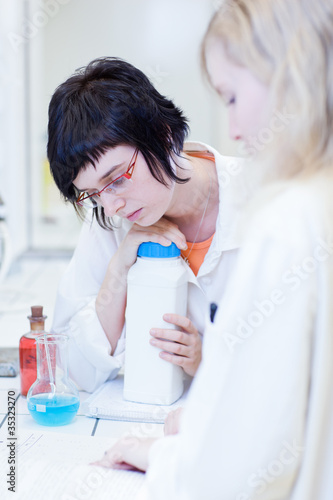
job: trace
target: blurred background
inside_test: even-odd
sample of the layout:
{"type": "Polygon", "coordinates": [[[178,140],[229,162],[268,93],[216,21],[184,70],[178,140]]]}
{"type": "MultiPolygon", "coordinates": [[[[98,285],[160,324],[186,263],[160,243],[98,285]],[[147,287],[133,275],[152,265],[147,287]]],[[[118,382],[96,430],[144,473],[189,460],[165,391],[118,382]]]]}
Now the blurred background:
{"type": "Polygon", "coordinates": [[[125,59],[145,72],[157,89],[181,107],[190,122],[191,131],[189,139],[207,142],[225,155],[234,154],[234,149],[229,139],[225,112],[222,105],[203,77],[200,66],[200,43],[212,14],[222,4],[220,0],[0,0],[0,272],[0,345],[16,345],[16,334],[7,331],[23,331],[30,305],[42,303],[51,324],[53,304],[58,281],[70,258],[77,241],[80,225],[72,207],[63,202],[50,175],[46,155],[48,103],[56,87],[79,68],[98,56],[117,56],[125,59]]]}

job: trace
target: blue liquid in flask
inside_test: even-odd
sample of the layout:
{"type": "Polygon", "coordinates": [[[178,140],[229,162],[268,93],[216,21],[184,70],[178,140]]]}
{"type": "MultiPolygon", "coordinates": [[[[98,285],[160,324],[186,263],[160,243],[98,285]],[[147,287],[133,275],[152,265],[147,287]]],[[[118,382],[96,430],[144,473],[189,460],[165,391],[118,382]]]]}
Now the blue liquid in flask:
{"type": "Polygon", "coordinates": [[[79,408],[80,403],[78,398],[72,395],[55,394],[54,396],[49,398],[49,395],[43,393],[31,397],[28,401],[28,410],[37,423],[48,426],[58,426],[65,425],[71,422],[75,416],[79,408]]]}

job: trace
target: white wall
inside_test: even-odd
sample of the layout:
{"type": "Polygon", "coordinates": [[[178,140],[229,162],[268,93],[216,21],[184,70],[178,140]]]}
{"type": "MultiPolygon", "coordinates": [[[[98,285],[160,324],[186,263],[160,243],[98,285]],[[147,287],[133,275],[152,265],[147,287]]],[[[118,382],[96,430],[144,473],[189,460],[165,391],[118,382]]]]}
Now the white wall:
{"type": "Polygon", "coordinates": [[[70,75],[77,67],[85,65],[94,58],[107,55],[122,57],[137,66],[149,76],[160,92],[174,99],[176,103],[183,108],[191,123],[192,137],[211,142],[215,134],[212,117],[214,110],[212,94],[204,83],[200,72],[199,53],[199,45],[212,11],[211,3],[206,0],[126,0],[118,1],[100,0],[71,0],[47,26],[45,58],[47,101],[57,85],[70,75]]]}
{"type": "Polygon", "coordinates": [[[44,59],[46,79],[45,84],[45,115],[49,100],[56,86],[68,77],[77,68],[86,64],[94,58],[107,55],[122,57],[138,67],[148,75],[160,92],[170,97],[179,106],[183,108],[191,123],[191,138],[208,142],[229,154],[235,149],[227,137],[227,130],[221,130],[225,125],[221,103],[203,78],[200,67],[200,43],[211,16],[219,2],[210,0],[68,0],[66,5],[61,8],[57,16],[51,19],[45,32],[45,48],[44,59]]]}
{"type": "Polygon", "coordinates": [[[6,205],[7,218],[14,255],[18,254],[26,248],[28,239],[26,181],[27,183],[26,158],[27,158],[25,128],[25,87],[24,58],[25,44],[17,44],[17,38],[21,33],[24,14],[24,2],[0,0],[0,137],[0,191],[6,205]]]}

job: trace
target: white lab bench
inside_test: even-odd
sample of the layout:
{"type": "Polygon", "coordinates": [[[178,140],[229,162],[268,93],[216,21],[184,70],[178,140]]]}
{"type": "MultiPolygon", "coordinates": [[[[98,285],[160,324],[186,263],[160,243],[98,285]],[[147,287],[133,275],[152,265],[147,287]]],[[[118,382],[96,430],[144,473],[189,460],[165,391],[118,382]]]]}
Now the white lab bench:
{"type": "MultiPolygon", "coordinates": [[[[89,436],[104,436],[110,438],[117,438],[129,433],[135,433],[140,423],[124,421],[94,418],[83,415],[79,408],[78,413],[72,422],[66,425],[53,427],[39,425],[34,421],[27,408],[27,402],[26,397],[20,395],[20,379],[18,375],[17,377],[0,377],[0,429],[4,426],[7,418],[8,406],[8,390],[13,389],[16,391],[16,426],[18,431],[56,432],[74,434],[81,434],[89,436]]],[[[163,424],[155,424],[149,423],[149,428],[155,436],[163,436],[163,424]]],[[[80,402],[82,403],[90,394],[80,390],[80,402]]]]}

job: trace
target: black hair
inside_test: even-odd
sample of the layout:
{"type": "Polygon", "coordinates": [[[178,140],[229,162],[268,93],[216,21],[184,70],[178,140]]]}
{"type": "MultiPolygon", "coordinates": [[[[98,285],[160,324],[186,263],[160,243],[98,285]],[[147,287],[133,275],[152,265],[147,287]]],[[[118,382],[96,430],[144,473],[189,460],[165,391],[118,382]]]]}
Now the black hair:
{"type": "MultiPolygon", "coordinates": [[[[154,178],[166,186],[165,178],[180,183],[189,180],[179,178],[175,173],[170,162],[170,154],[180,155],[189,127],[183,112],[171,101],[157,91],[143,72],[122,59],[113,57],[105,57],[93,60],[86,67],[80,68],[55,90],[49,105],[49,113],[47,155],[54,180],[65,199],[74,204],[79,194],[73,183],[80,170],[85,168],[88,164],[95,164],[108,149],[123,144],[138,148],[144,157],[150,171],[154,178]]],[[[93,209],[98,222],[104,228],[112,227],[102,209],[93,209]]]]}

